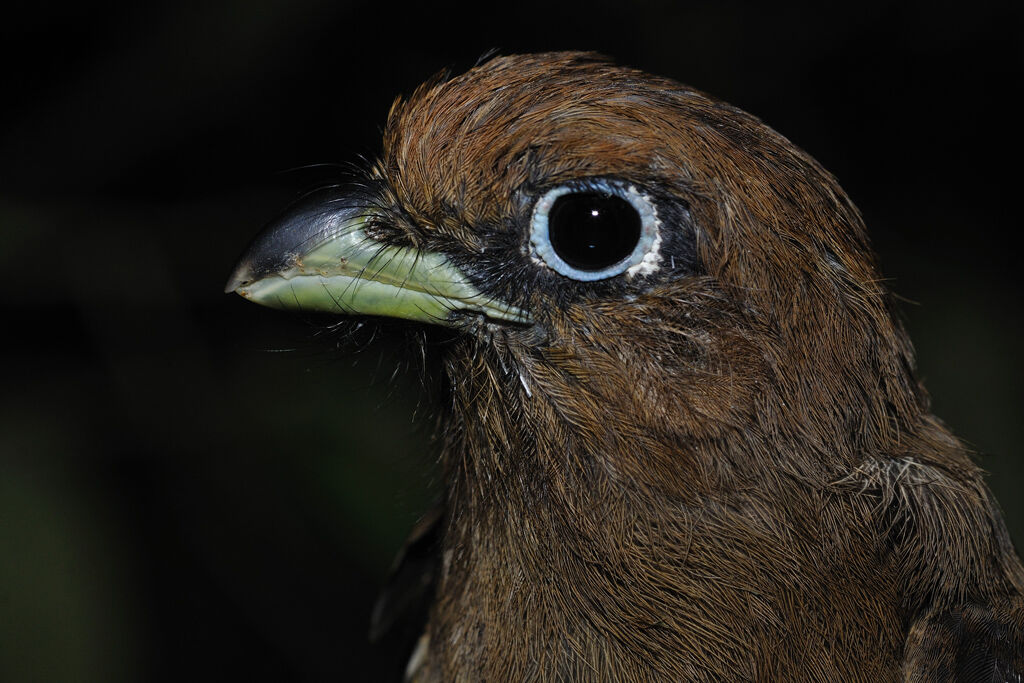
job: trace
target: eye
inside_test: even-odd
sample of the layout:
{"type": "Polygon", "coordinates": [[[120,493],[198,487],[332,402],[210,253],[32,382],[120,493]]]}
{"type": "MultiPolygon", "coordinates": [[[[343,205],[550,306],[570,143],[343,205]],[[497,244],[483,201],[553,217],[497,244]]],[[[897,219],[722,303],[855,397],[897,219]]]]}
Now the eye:
{"type": "Polygon", "coordinates": [[[652,272],[657,266],[660,226],[652,200],[634,187],[607,180],[592,180],[586,182],[560,186],[548,191],[536,203],[532,214],[530,243],[532,255],[560,274],[579,281],[591,281],[613,277],[624,272],[631,274],[652,272]]]}

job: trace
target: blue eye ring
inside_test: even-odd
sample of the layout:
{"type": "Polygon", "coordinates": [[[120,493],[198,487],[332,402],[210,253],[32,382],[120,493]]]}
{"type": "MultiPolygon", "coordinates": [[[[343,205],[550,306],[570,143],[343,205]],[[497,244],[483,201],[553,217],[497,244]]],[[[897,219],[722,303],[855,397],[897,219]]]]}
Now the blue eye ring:
{"type": "Polygon", "coordinates": [[[564,184],[549,190],[536,201],[532,212],[530,230],[530,254],[534,261],[545,266],[566,277],[585,282],[607,279],[625,273],[629,277],[651,273],[658,269],[661,259],[659,251],[661,242],[660,223],[653,200],[633,185],[607,179],[592,179],[586,181],[564,184]],[[558,199],[575,193],[597,193],[618,198],[628,203],[636,212],[640,220],[639,237],[632,251],[620,260],[606,267],[593,270],[583,269],[571,265],[557,253],[551,242],[549,213],[558,199]]]}

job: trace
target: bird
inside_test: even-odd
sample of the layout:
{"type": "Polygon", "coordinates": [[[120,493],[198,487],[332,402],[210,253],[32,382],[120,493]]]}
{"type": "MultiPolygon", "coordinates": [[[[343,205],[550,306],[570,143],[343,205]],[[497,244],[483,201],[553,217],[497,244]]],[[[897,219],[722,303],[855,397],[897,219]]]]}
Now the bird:
{"type": "Polygon", "coordinates": [[[1024,569],[973,453],[931,412],[927,393],[917,377],[913,348],[877,262],[862,217],[833,176],[805,152],[751,114],[688,86],[584,52],[491,56],[461,74],[441,73],[391,106],[380,155],[352,182],[313,191],[255,238],[225,288],[264,306],[446,329],[451,336],[440,350],[436,438],[444,488],[439,503],[416,527],[374,612],[375,632],[412,618],[422,630],[406,670],[407,680],[822,681],[1024,681],[1024,569]]]}

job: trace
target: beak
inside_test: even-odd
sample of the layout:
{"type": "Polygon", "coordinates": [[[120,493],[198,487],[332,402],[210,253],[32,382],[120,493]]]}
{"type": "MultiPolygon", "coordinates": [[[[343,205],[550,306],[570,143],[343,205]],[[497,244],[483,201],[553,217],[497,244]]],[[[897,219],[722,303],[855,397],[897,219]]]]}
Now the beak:
{"type": "Polygon", "coordinates": [[[374,215],[373,200],[368,192],[330,188],[310,195],[259,234],[240,260],[224,291],[235,292],[255,303],[281,309],[386,316],[445,325],[455,325],[453,312],[481,313],[495,320],[529,324],[527,312],[484,295],[444,254],[386,245],[369,237],[364,228],[374,215]]]}

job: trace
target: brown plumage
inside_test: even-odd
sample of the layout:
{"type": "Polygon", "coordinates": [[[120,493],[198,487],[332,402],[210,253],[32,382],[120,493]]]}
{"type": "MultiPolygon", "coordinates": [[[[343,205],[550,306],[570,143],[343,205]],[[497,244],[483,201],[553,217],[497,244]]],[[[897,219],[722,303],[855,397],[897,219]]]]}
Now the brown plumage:
{"type": "MultiPolygon", "coordinates": [[[[437,78],[391,109],[382,155],[357,197],[368,208],[365,239],[446,258],[486,299],[525,311],[518,321],[455,305],[442,322],[462,333],[443,352],[448,395],[439,420],[446,494],[435,524],[425,524],[399,577],[434,592],[425,634],[409,670],[415,680],[666,680],[1021,681],[1024,674],[1024,573],[991,495],[963,445],[929,411],[927,395],[915,378],[912,348],[876,266],[861,217],[833,178],[804,152],[749,114],[667,79],[613,65],[592,55],[562,53],[496,58],[456,78],[437,78]],[[654,208],[659,231],[644,265],[586,282],[557,272],[534,247],[538,198],[560,186],[600,192],[631,187],[654,208]]],[[[258,277],[304,266],[297,245],[273,268],[257,263],[267,244],[255,247],[229,287],[245,294],[258,277]]],[[[388,588],[376,619],[382,628],[414,591],[399,583],[388,588]]],[[[337,307],[373,313],[344,299],[337,307]]]]}

